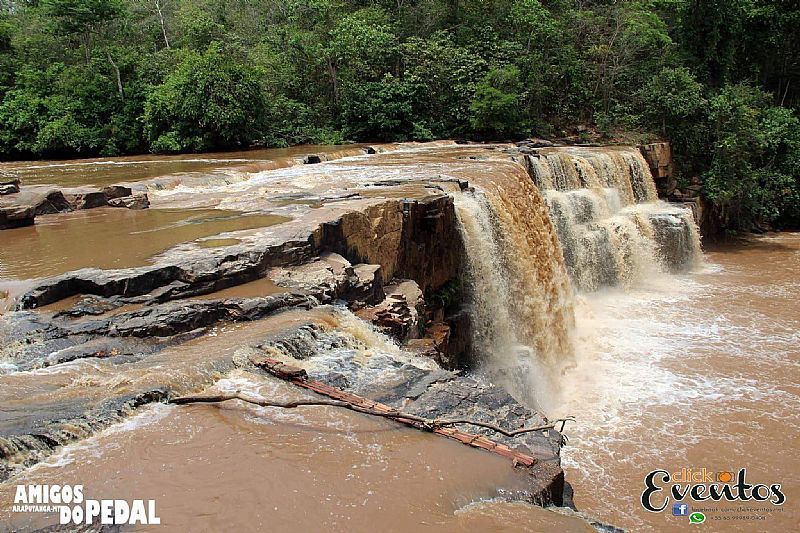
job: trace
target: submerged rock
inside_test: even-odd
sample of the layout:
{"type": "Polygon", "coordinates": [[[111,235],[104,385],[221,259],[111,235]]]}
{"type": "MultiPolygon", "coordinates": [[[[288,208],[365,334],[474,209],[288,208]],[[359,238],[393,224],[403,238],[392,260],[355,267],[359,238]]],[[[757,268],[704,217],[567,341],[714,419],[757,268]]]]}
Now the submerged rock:
{"type": "Polygon", "coordinates": [[[16,178],[9,180],[0,175],[0,195],[5,195],[12,194],[20,192],[19,191],[20,180],[16,178]]]}
{"type": "Polygon", "coordinates": [[[34,206],[26,205],[4,205],[0,204],[0,230],[28,226],[34,224],[36,212],[34,206]]]}
{"type": "Polygon", "coordinates": [[[5,417],[0,421],[0,482],[22,468],[33,465],[51,453],[55,448],[86,437],[124,419],[140,406],[168,398],[168,391],[159,389],[139,392],[110,398],[86,409],[87,405],[77,397],[74,402],[52,405],[29,406],[15,416],[5,417]]]}
{"type": "Polygon", "coordinates": [[[146,193],[138,193],[133,195],[128,195],[120,197],[115,197],[108,200],[108,205],[112,207],[118,207],[136,210],[147,209],[150,205],[148,197],[146,193]]]}

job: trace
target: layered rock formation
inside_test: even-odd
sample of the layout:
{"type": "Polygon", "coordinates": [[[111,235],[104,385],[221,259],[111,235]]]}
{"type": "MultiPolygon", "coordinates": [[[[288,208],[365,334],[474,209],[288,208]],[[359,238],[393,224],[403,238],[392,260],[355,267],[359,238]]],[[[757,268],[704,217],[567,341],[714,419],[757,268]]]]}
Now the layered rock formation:
{"type": "MultiPolygon", "coordinates": [[[[9,407],[0,420],[0,478],[33,464],[62,446],[118,421],[140,405],[203,389],[237,366],[256,372],[244,354],[265,353],[305,367],[314,379],[426,417],[467,417],[512,429],[547,421],[524,392],[567,358],[572,324],[572,287],[567,268],[577,280],[587,237],[600,232],[616,244],[628,236],[644,236],[666,263],[687,266],[694,243],[684,212],[642,209],[655,196],[650,172],[631,148],[592,152],[505,146],[462,147],[440,144],[337,164],[325,163],[323,156],[306,158],[307,167],[209,183],[189,192],[149,188],[150,199],[137,196],[136,188],[75,189],[27,188],[0,201],[0,214],[7,221],[23,221],[43,213],[117,205],[127,207],[197,207],[274,213],[284,217],[279,225],[220,234],[221,246],[204,246],[200,240],[182,243],[152,258],[146,266],[108,270],[87,268],[27,282],[12,311],[0,316],[0,401],[9,407]],[[585,205],[586,190],[614,189],[636,212],[634,217],[612,202],[585,205]],[[477,297],[480,287],[493,287],[491,305],[477,297]],[[514,365],[485,365],[481,358],[493,355],[514,365]],[[509,386],[527,379],[527,389],[509,386]]],[[[564,478],[559,464],[560,432],[549,430],[511,439],[490,435],[537,458],[531,469],[530,499],[542,503],[563,504],[564,478]]],[[[622,264],[609,265],[607,283],[618,282],[622,264]]],[[[613,252],[624,264],[626,248],[617,245],[613,252]]]]}
{"type": "Polygon", "coordinates": [[[58,189],[46,186],[30,186],[16,187],[0,199],[0,230],[33,225],[36,216],[108,206],[132,209],[146,209],[149,205],[147,194],[143,192],[134,193],[130,187],[116,185],[100,189],[87,187],[58,189]]]}

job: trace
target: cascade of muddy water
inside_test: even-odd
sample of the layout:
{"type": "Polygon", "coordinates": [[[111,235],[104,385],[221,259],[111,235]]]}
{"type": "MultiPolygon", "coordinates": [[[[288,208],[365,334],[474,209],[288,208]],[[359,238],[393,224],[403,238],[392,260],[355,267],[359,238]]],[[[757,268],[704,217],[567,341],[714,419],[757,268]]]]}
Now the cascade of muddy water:
{"type": "MultiPolygon", "coordinates": [[[[528,170],[505,153],[445,145],[395,151],[393,155],[314,165],[292,164],[278,170],[256,166],[243,172],[242,179],[180,177],[147,182],[155,207],[213,207],[241,212],[273,212],[319,223],[326,221],[326,211],[393,197],[426,198],[431,191],[461,191],[469,181],[477,190],[453,193],[466,252],[465,272],[472,301],[475,356],[480,368],[522,402],[553,413],[564,371],[574,365],[574,290],[633,282],[647,273],[689,267],[699,254],[698,234],[687,211],[657,203],[651,176],[639,153],[631,149],[562,149],[524,159],[528,170]],[[414,183],[433,179],[442,181],[423,189],[414,183]],[[303,202],[315,202],[326,207],[316,212],[303,202]],[[375,185],[395,181],[392,192],[375,185]]],[[[303,362],[310,374],[350,388],[387,391],[401,388],[413,375],[442,371],[429,360],[416,360],[373,332],[352,315],[330,317],[327,311],[297,310],[227,331],[214,329],[195,341],[162,349],[145,343],[134,354],[70,360],[59,349],[28,368],[9,363],[0,377],[0,454],[25,467],[50,455],[55,447],[68,446],[128,417],[140,403],[160,398],[166,390],[179,395],[219,382],[254,377],[233,369],[252,355],[283,355],[303,362]],[[297,329],[300,333],[278,342],[265,342],[265,337],[285,329],[297,329]]],[[[243,422],[242,408],[221,410],[227,420],[207,422],[216,408],[199,407],[185,413],[169,410],[165,423],[134,432],[138,441],[123,445],[123,458],[142,454],[141,460],[123,461],[124,466],[150,465],[143,491],[157,490],[164,480],[159,464],[179,464],[192,454],[162,438],[177,428],[182,439],[207,453],[222,441],[228,444],[219,471],[179,472],[171,492],[173,499],[200,474],[216,482],[224,471],[244,473],[245,484],[231,478],[221,492],[232,491],[240,484],[257,494],[263,479],[288,479],[286,473],[260,462],[255,452],[243,469],[239,454],[245,449],[277,449],[288,441],[297,453],[286,462],[311,471],[304,461],[322,452],[289,430],[260,438],[251,416],[243,422]],[[160,462],[149,461],[149,450],[158,450],[160,462]],[[194,430],[206,423],[207,432],[194,430]]],[[[261,236],[241,226],[174,236],[180,241],[213,236],[223,230],[242,230],[207,242],[256,247],[273,235],[264,222],[261,236]]],[[[456,485],[475,487],[465,501],[495,496],[494,487],[514,485],[501,479],[477,483],[495,464],[483,470],[462,469],[456,485]]],[[[92,482],[114,492],[138,475],[130,470],[118,477],[121,465],[106,453],[104,467],[92,482]]],[[[333,493],[345,494],[348,482],[333,460],[325,463],[328,477],[305,479],[305,487],[327,483],[333,493]]],[[[261,296],[283,290],[264,280],[216,293],[216,297],[261,296]]],[[[379,436],[356,441],[360,446],[392,448],[396,438],[379,436]]],[[[141,244],[129,265],[145,261],[173,242],[150,249],[141,244]]],[[[409,476],[410,469],[376,475],[375,486],[409,476]]],[[[79,452],[72,468],[76,480],[85,473],[89,454],[79,452]]],[[[169,511],[187,525],[193,523],[201,510],[169,511]]],[[[322,450],[347,448],[347,439],[321,439],[322,450]]],[[[378,511],[346,517],[367,523],[387,517],[378,511]]],[[[55,475],[44,466],[30,475],[45,482],[55,475]]],[[[34,264],[20,253],[11,264],[20,270],[34,264]]],[[[277,225],[274,234],[293,235],[298,230],[277,225]]],[[[309,414],[314,427],[334,422],[309,414]]],[[[365,433],[392,426],[364,423],[365,433]]],[[[286,496],[285,486],[275,486],[273,499],[286,496]]],[[[119,434],[101,436],[112,449],[119,434]]],[[[464,452],[460,464],[480,460],[464,452]]],[[[55,272],[14,273],[21,278],[55,272]]],[[[419,498],[412,484],[401,492],[419,498]]],[[[51,254],[41,254],[45,265],[53,265],[51,254]]],[[[312,513],[306,520],[330,525],[312,513]]],[[[202,502],[214,497],[212,491],[198,495],[202,502]]],[[[298,508],[305,499],[298,497],[291,502],[298,508]]],[[[355,418],[352,433],[364,422],[355,418]]],[[[454,498],[444,507],[451,515],[454,498]]],[[[231,500],[224,510],[239,509],[231,500]]],[[[397,454],[390,459],[404,461],[405,454],[397,454]]],[[[456,468],[460,463],[446,463],[444,469],[456,468]]],[[[442,446],[442,455],[456,453],[442,446]]],[[[180,497],[168,504],[180,507],[180,497]]],[[[420,447],[437,446],[424,440],[420,447]]]]}
{"type": "Polygon", "coordinates": [[[609,148],[567,148],[551,149],[525,158],[530,174],[543,193],[559,237],[567,267],[578,289],[595,290],[602,286],[630,285],[637,280],[666,271],[686,271],[700,261],[699,233],[690,212],[658,201],[653,179],[646,162],[636,148],[613,147],[609,148]]]}
{"type": "Polygon", "coordinates": [[[577,291],[593,291],[603,286],[629,286],[638,280],[659,276],[668,271],[685,271],[698,264],[701,256],[698,230],[689,211],[659,201],[648,165],[636,148],[613,147],[609,148],[554,148],[525,158],[528,175],[517,165],[498,162],[487,172],[469,177],[479,190],[472,194],[454,195],[466,256],[466,270],[472,313],[474,359],[478,366],[503,385],[521,401],[547,410],[558,402],[558,383],[562,372],[573,364],[572,334],[575,328],[571,280],[577,291]]]}
{"type": "Polygon", "coordinates": [[[505,386],[517,399],[531,405],[542,406],[552,394],[551,388],[559,371],[570,364],[574,321],[572,291],[555,231],[551,223],[542,197],[520,166],[499,164],[494,172],[476,177],[476,184],[481,188],[473,194],[456,195],[457,214],[466,251],[466,275],[470,290],[474,355],[479,367],[505,386]]]}

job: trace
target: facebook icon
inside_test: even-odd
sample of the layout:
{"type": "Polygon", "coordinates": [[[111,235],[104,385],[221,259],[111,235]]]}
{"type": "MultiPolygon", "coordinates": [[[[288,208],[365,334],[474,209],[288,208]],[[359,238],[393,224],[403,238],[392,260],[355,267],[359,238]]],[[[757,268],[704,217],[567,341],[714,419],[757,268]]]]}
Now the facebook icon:
{"type": "Polygon", "coordinates": [[[687,504],[683,503],[674,503],[672,509],[672,516],[688,516],[689,512],[689,508],[687,504]]]}

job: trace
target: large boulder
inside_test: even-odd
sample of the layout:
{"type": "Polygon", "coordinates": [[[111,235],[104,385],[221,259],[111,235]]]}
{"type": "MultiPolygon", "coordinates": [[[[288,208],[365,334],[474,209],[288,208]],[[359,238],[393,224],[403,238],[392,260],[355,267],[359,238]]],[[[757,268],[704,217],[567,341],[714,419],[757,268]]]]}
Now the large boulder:
{"type": "Polygon", "coordinates": [[[10,205],[6,206],[0,205],[0,230],[33,225],[36,213],[34,207],[29,205],[10,205]]]}
{"type": "Polygon", "coordinates": [[[62,192],[73,210],[78,210],[91,209],[107,205],[108,201],[105,193],[101,190],[89,188],[77,188],[73,189],[66,189],[62,192]]]}
{"type": "Polygon", "coordinates": [[[22,188],[19,193],[7,199],[7,205],[13,205],[21,207],[33,207],[36,215],[42,215],[68,211],[72,211],[72,206],[61,191],[57,189],[46,187],[34,186],[22,188]]]}

